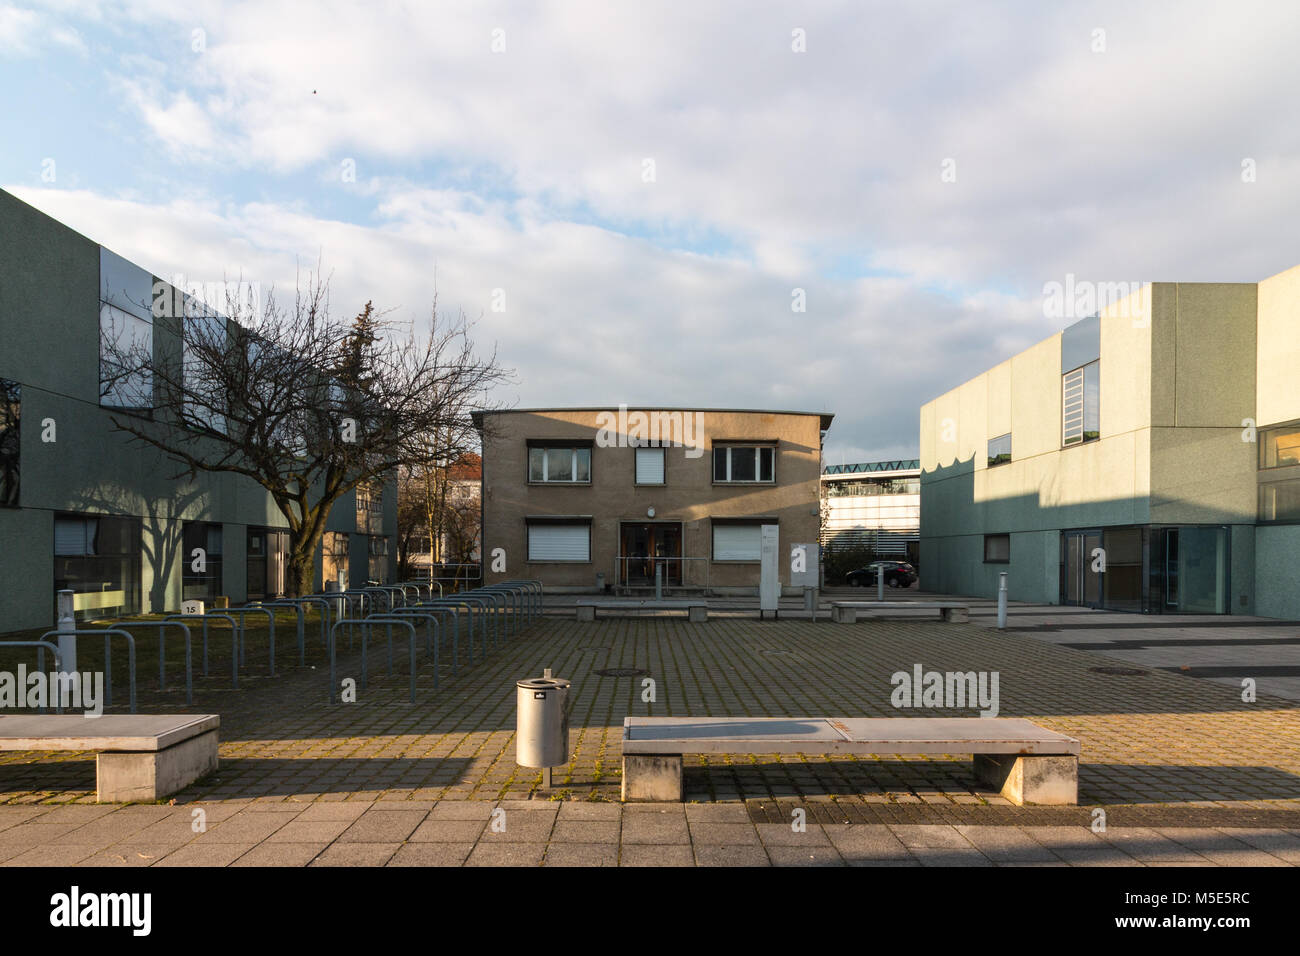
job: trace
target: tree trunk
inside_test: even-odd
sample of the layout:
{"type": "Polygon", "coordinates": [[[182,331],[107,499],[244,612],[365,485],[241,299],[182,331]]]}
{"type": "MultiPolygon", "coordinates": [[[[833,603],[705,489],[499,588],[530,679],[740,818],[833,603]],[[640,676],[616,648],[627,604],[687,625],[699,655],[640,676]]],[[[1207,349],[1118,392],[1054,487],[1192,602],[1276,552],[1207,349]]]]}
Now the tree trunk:
{"type": "Polygon", "coordinates": [[[296,535],[291,532],[287,558],[286,589],[289,597],[298,597],[314,593],[315,563],[315,551],[321,537],[320,533],[313,535],[304,533],[296,535]]]}

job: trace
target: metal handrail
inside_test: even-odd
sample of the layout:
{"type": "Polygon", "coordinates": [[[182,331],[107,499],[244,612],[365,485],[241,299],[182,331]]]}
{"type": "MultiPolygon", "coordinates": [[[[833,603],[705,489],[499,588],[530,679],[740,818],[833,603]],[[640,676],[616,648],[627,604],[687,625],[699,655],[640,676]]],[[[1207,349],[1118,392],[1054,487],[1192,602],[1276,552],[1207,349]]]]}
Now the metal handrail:
{"type": "MultiPolygon", "coordinates": [[[[38,651],[38,669],[41,673],[45,673],[44,653],[47,648],[52,652],[55,658],[55,674],[64,672],[61,652],[56,644],[42,640],[32,641],[0,641],[0,648],[13,647],[36,647],[38,651]]],[[[55,710],[56,714],[62,714],[61,697],[55,694],[55,710]]],[[[40,708],[40,712],[45,713],[47,708],[44,702],[40,708]]]]}
{"type": "Polygon", "coordinates": [[[195,619],[203,621],[202,633],[203,647],[203,671],[205,679],[209,674],[208,662],[208,619],[223,619],[230,622],[232,635],[232,687],[238,687],[239,649],[241,645],[242,624],[236,622],[233,616],[224,612],[213,611],[202,614],[175,614],[167,616],[164,621],[188,620],[195,619]]]}
{"type": "Polygon", "coordinates": [[[375,624],[383,623],[389,625],[389,675],[392,673],[391,625],[399,624],[409,629],[410,677],[410,701],[414,705],[416,697],[416,638],[415,627],[411,622],[395,618],[388,618],[380,616],[355,619],[343,619],[336,621],[331,629],[329,643],[330,669],[330,704],[335,703],[336,670],[336,629],[344,624],[353,625],[362,625],[362,689],[366,688],[368,683],[366,647],[370,628],[375,624]]]}
{"type": "MultiPolygon", "coordinates": [[[[704,562],[705,572],[704,592],[706,596],[711,595],[711,575],[712,559],[702,556],[669,556],[647,555],[631,555],[615,554],[614,559],[613,587],[630,589],[634,587],[653,587],[653,583],[646,585],[629,585],[620,573],[620,569],[625,568],[625,562],[629,560],[648,560],[666,563],[673,562],[679,562],[700,561],[704,562]]],[[[684,588],[699,585],[688,585],[683,574],[682,583],[674,586],[684,588]]],[[[683,572],[688,569],[684,565],[683,572]]],[[[668,587],[667,582],[663,584],[668,587]]]]}
{"type": "Polygon", "coordinates": [[[243,633],[240,642],[240,665],[246,665],[246,645],[247,627],[244,620],[243,615],[247,613],[264,613],[268,614],[269,642],[269,660],[270,676],[275,677],[275,614],[269,607],[245,605],[224,609],[226,613],[241,615],[240,622],[243,633]]]}
{"type": "Polygon", "coordinates": [[[184,634],[186,645],[186,705],[193,705],[192,680],[192,635],[189,626],[180,621],[165,620],[161,621],[148,621],[130,620],[115,622],[115,626],[124,628],[131,627],[154,627],[158,629],[159,637],[159,670],[160,692],[165,690],[165,647],[166,627],[179,627],[184,634]]]}
{"type": "Polygon", "coordinates": [[[105,635],[105,663],[106,685],[105,708],[112,706],[112,681],[111,636],[117,634],[126,638],[128,644],[129,666],[129,699],[130,713],[136,713],[136,650],[134,637],[128,632],[119,627],[112,627],[103,629],[59,630],[48,631],[41,635],[40,641],[51,636],[62,636],[105,635]]]}

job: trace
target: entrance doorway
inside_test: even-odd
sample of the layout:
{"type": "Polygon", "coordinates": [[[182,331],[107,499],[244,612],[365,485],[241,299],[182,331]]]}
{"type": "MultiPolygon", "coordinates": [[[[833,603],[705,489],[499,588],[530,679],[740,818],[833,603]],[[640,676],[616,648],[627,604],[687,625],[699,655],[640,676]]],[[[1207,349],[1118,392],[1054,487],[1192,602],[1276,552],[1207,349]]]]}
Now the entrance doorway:
{"type": "Polygon", "coordinates": [[[680,523],[622,523],[620,531],[620,573],[622,585],[636,587],[654,586],[656,568],[661,568],[663,586],[680,586],[682,582],[682,529],[680,523]]]}
{"type": "Polygon", "coordinates": [[[287,562],[288,534],[284,532],[263,529],[249,528],[247,534],[246,570],[247,600],[264,600],[282,597],[285,593],[285,574],[287,562]]]}
{"type": "Polygon", "coordinates": [[[1099,530],[1065,532],[1062,537],[1063,554],[1062,565],[1061,604],[1097,608],[1102,607],[1102,595],[1101,590],[1102,574],[1093,568],[1101,566],[1093,553],[1102,547],[1102,534],[1099,530]]]}

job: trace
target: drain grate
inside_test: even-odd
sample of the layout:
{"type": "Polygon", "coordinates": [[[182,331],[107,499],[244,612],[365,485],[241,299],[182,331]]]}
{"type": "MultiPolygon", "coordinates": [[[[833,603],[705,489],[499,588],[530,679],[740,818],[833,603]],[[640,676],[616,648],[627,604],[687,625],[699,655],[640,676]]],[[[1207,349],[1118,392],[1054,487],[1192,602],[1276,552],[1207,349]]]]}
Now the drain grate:
{"type": "Polygon", "coordinates": [[[1108,666],[1091,667],[1089,670],[1094,673],[1113,676],[1147,676],[1150,672],[1146,670],[1135,668],[1108,666]]]}
{"type": "Polygon", "coordinates": [[[597,670],[594,673],[600,676],[607,677],[632,677],[643,676],[649,673],[648,670],[640,668],[606,668],[597,670]]]}

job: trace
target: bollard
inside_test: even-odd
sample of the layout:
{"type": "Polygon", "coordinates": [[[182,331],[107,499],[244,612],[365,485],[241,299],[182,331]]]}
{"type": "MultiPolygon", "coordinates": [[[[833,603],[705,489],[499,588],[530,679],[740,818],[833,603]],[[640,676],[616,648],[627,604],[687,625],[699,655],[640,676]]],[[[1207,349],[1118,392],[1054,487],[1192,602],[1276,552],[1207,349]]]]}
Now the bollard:
{"type": "Polygon", "coordinates": [[[1007,619],[1007,572],[1003,571],[999,573],[999,580],[997,612],[997,626],[999,630],[1005,630],[1007,619]]]}
{"type": "Polygon", "coordinates": [[[884,602],[884,565],[878,562],[875,565],[877,573],[877,601],[884,602]]]}
{"type": "Polygon", "coordinates": [[[662,600],[662,566],[656,561],[655,572],[655,600],[658,601],[662,600]]]}
{"type": "Polygon", "coordinates": [[[72,632],[76,631],[73,591],[68,589],[58,591],[57,598],[57,629],[60,633],[58,640],[59,652],[64,674],[77,674],[76,635],[72,632]]]}

